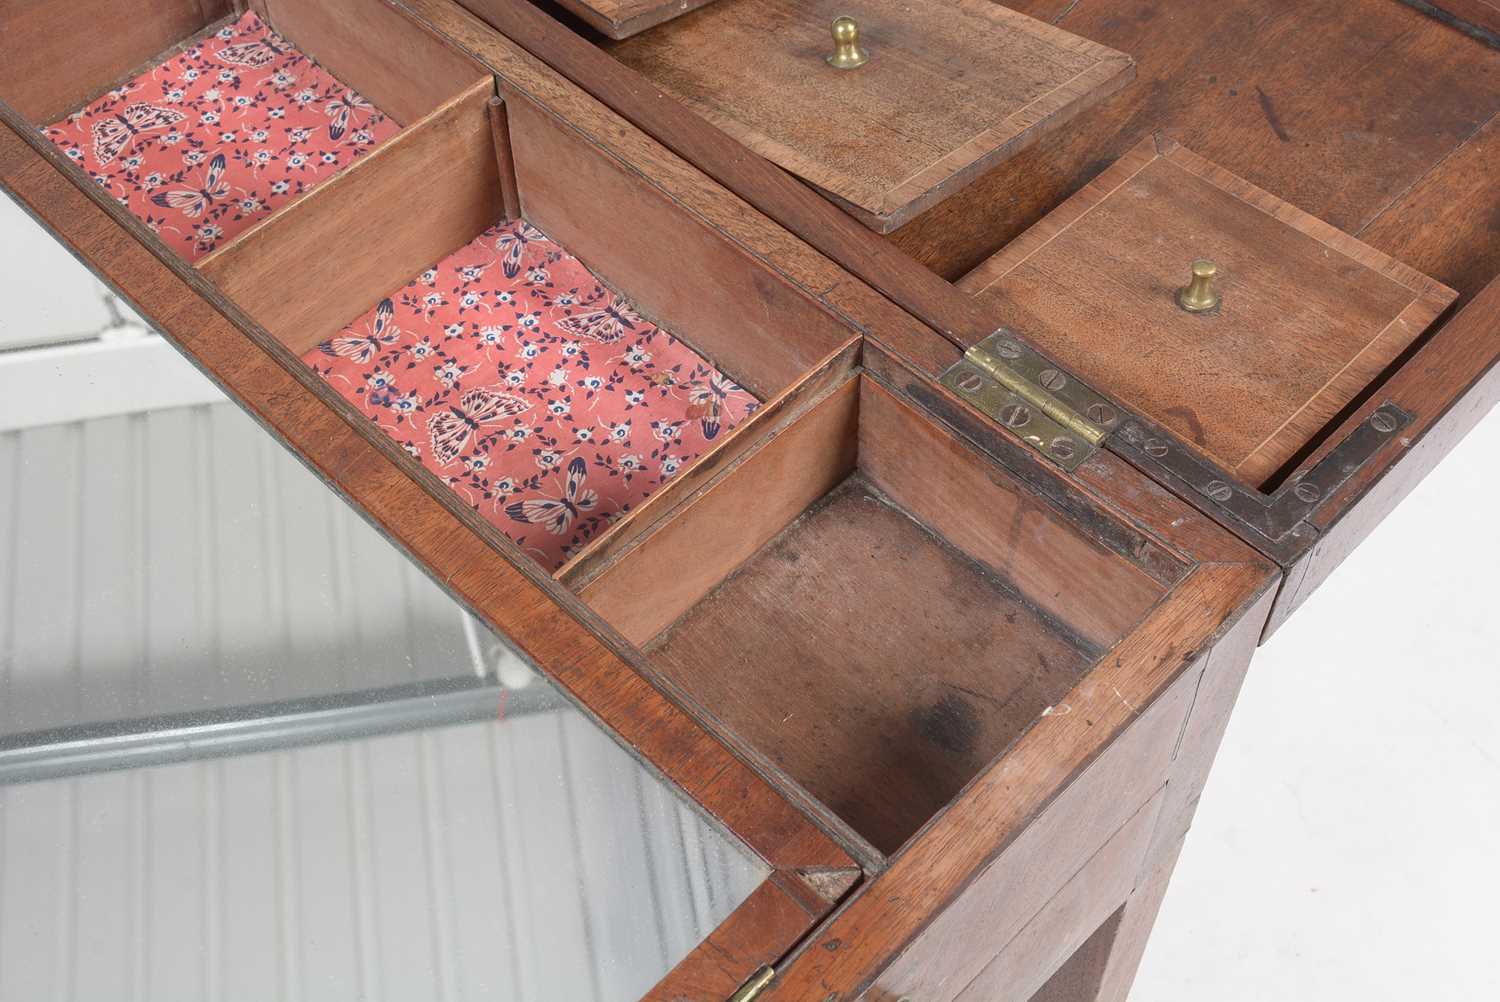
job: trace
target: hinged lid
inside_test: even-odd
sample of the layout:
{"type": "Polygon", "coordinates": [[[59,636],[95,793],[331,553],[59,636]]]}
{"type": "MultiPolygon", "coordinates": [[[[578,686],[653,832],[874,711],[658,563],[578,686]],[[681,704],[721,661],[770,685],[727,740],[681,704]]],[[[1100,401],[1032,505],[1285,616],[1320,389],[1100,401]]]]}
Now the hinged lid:
{"type": "Polygon", "coordinates": [[[1126,55],[985,0],[722,0],[613,47],[613,54],[754,151],[816,186],[862,222],[884,233],[959,190],[1030,143],[1041,131],[1069,118],[1126,84],[1134,75],[1133,63],[1126,55]],[[864,59],[828,60],[838,46],[829,28],[836,17],[852,19],[864,59]]]}
{"type": "Polygon", "coordinates": [[[1438,318],[1457,293],[1164,138],[1147,139],[1047,217],[959,282],[1007,325],[1172,439],[1199,465],[1217,471],[1206,479],[1269,494],[1289,479],[1327,427],[1438,318]]]}
{"type": "Polygon", "coordinates": [[[1118,424],[1118,409],[1097,393],[1015,338],[1011,331],[1003,327],[967,351],[963,359],[943,374],[941,382],[1012,431],[1037,451],[1070,472],[1088,458],[1118,424]]]}

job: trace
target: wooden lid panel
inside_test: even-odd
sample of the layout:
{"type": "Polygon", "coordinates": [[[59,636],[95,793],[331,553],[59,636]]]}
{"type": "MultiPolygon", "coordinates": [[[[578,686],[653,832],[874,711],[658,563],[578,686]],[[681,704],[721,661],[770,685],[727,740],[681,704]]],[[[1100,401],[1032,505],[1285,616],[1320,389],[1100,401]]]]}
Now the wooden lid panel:
{"type": "Polygon", "coordinates": [[[726,0],[614,47],[613,54],[759,154],[816,185],[867,224],[884,232],[953,192],[1026,145],[1042,128],[1063,120],[1126,83],[1134,73],[1129,57],[984,0],[894,2],[890,0],[726,0]],[[832,18],[854,17],[870,61],[851,71],[830,67],[832,18]]]}
{"type": "Polygon", "coordinates": [[[1456,293],[1166,140],[1143,143],[1057,210],[959,283],[995,309],[998,321],[1009,324],[1103,390],[1167,428],[1247,484],[1261,485],[1304,447],[1442,313],[1456,293]],[[1191,314],[1178,306],[1174,297],[1198,258],[1215,261],[1221,306],[1212,313],[1191,314]]]}

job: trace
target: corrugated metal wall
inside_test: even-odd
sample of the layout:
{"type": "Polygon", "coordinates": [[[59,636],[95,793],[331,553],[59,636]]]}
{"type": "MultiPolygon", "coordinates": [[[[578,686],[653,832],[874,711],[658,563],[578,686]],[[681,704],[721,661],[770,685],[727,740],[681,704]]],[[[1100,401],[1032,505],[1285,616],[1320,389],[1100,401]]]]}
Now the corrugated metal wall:
{"type": "MultiPolygon", "coordinates": [[[[594,724],[559,700],[542,713],[336,742],[0,786],[0,1002],[84,1000],[531,1000],[595,1002],[635,999],[735,908],[765,873],[742,846],[709,824],[594,724]]],[[[230,403],[174,405],[216,395],[178,360],[160,360],[161,379],[141,382],[138,408],[99,403],[89,386],[110,373],[107,343],[0,355],[0,435],[0,746],[26,745],[40,729],[114,723],[466,676],[534,690],[545,683],[230,403]],[[43,425],[6,401],[35,398],[37,365],[49,372],[43,425]]],[[[0,342],[37,344],[66,339],[46,325],[66,310],[28,309],[22,286],[68,295],[55,274],[27,277],[25,266],[53,268],[34,227],[18,234],[36,253],[16,252],[8,219],[0,342]]],[[[94,288],[74,273],[75,296],[96,296],[94,288]]]]}
{"type": "Polygon", "coordinates": [[[187,711],[382,686],[462,673],[494,672],[501,647],[486,630],[478,663],[466,637],[464,615],[437,587],[234,406],[224,402],[0,433],[0,637],[0,733],[176,711],[187,711]]]}
{"type": "Polygon", "coordinates": [[[507,999],[543,1002],[633,1002],[747,896],[763,874],[575,711],[561,711],[337,744],[0,788],[0,997],[10,1002],[177,1002],[507,999]]]}

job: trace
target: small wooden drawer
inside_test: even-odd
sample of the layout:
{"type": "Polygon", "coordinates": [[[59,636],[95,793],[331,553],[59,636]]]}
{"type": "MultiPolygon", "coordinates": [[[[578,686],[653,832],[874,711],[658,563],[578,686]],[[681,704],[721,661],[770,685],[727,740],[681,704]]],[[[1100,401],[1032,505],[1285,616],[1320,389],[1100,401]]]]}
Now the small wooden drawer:
{"type": "Polygon", "coordinates": [[[1456,298],[1457,293],[1229,173],[1164,137],[1146,140],[1031,229],[959,281],[958,287],[978,297],[998,321],[1024,334],[1042,350],[1138,413],[1230,480],[1273,494],[1327,426],[1422,335],[1456,298]],[[1180,301],[1199,259],[1215,268],[1200,313],[1180,301]]]}
{"type": "MultiPolygon", "coordinates": [[[[723,1000],[766,964],[779,967],[768,998],[808,998],[815,983],[853,998],[983,872],[985,888],[1026,885],[1008,925],[966,936],[965,966],[989,959],[1167,782],[1207,664],[1244,666],[1278,574],[1260,556],[1110,455],[1096,457],[1109,487],[1078,478],[966,419],[961,399],[870,335],[928,337],[909,317],[455,6],[276,1],[260,9],[276,38],[209,45],[301,46],[376,103],[425,86],[430,106],[398,110],[400,129],[330,177],[193,260],[98,184],[16,108],[0,104],[0,179],[14,196],[427,569],[769,866],[768,880],[647,997],[723,1000]]],[[[99,75],[113,79],[195,29],[193,12],[161,0],[156,23],[99,75]]],[[[949,983],[953,971],[892,968],[923,997],[949,983]]],[[[0,77],[3,101],[31,84],[0,77]]]]}
{"type": "Polygon", "coordinates": [[[949,196],[1025,147],[1044,131],[1057,126],[1130,82],[1134,68],[1128,57],[986,0],[853,0],[723,0],[610,48],[610,53],[755,152],[811,184],[864,224],[883,234],[949,196]],[[840,16],[853,19],[867,62],[853,69],[835,69],[827,60],[834,47],[829,24],[840,16]]]}

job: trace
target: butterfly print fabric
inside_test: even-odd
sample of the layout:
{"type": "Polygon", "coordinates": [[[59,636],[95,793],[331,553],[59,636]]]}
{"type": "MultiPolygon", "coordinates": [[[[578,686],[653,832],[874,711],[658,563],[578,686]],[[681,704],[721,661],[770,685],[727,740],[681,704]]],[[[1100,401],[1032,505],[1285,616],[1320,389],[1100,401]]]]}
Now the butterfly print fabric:
{"type": "Polygon", "coordinates": [[[400,127],[269,28],[251,12],[140,75],[43,131],[56,145],[186,259],[197,260],[399,131],[400,127]]]}
{"type": "Polygon", "coordinates": [[[492,227],[303,357],[312,368],[550,572],[711,447],[757,407],[757,401],[689,348],[642,317],[595,278],[578,260],[525,221],[492,227]]]}

